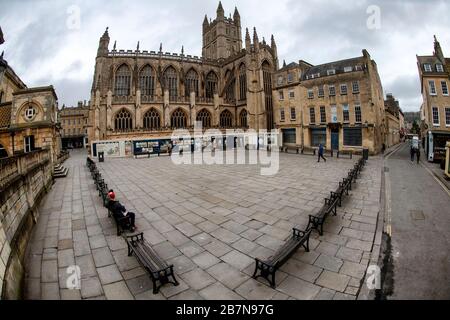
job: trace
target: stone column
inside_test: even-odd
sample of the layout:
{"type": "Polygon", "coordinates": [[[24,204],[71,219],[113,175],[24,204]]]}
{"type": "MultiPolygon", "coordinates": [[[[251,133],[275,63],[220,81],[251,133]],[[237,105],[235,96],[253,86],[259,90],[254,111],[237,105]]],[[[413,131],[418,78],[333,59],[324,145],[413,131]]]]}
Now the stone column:
{"type": "Polygon", "coordinates": [[[196,92],[192,91],[190,93],[190,106],[191,114],[190,125],[194,125],[195,124],[196,116],[196,111],[195,107],[196,103],[196,98],[195,93],[196,92]]]}
{"type": "Polygon", "coordinates": [[[220,109],[219,111],[220,101],[219,95],[218,93],[214,93],[213,100],[214,98],[214,111],[212,116],[213,118],[212,125],[215,126],[219,125],[220,109]]]}
{"type": "Polygon", "coordinates": [[[163,104],[164,116],[165,122],[165,126],[170,126],[170,117],[169,108],[170,104],[169,97],[169,92],[167,89],[164,91],[163,104]]]}
{"type": "Polygon", "coordinates": [[[112,128],[111,123],[112,125],[112,118],[111,120],[112,114],[112,94],[111,90],[109,90],[107,96],[107,101],[106,120],[106,129],[108,130],[112,128]]]}
{"type": "Polygon", "coordinates": [[[99,126],[100,108],[100,91],[98,90],[97,89],[95,97],[94,116],[94,124],[93,122],[94,130],[94,134],[95,140],[99,140],[99,126]]]}
{"type": "Polygon", "coordinates": [[[143,126],[141,112],[142,112],[141,105],[141,91],[138,89],[136,92],[136,97],[135,116],[135,128],[138,129],[142,128],[143,126]]]}

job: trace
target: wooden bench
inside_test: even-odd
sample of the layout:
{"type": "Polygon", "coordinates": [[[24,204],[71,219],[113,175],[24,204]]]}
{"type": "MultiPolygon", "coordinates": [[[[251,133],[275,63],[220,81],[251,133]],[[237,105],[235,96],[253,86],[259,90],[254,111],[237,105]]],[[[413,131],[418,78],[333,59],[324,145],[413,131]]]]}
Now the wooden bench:
{"type": "Polygon", "coordinates": [[[108,190],[108,186],[105,182],[99,190],[99,196],[101,196],[103,201],[103,203],[106,207],[106,203],[108,191],[109,189],[108,190]]]}
{"type": "Polygon", "coordinates": [[[93,168],[95,169],[91,171],[91,175],[95,182],[95,179],[96,181],[98,175],[100,174],[98,169],[97,168],[93,168]]]}
{"type": "Polygon", "coordinates": [[[153,153],[149,152],[136,152],[138,153],[134,153],[134,158],[138,158],[136,157],[143,155],[147,155],[149,159],[151,157],[149,156],[153,153]]]}
{"type": "Polygon", "coordinates": [[[293,228],[293,234],[291,238],[271,257],[267,260],[263,260],[256,258],[255,259],[256,264],[254,273],[252,277],[255,279],[262,277],[266,279],[270,284],[273,289],[276,285],[275,280],[275,273],[290,257],[301,246],[305,247],[306,252],[309,252],[309,238],[312,230],[303,231],[293,228]]]}
{"type": "Polygon", "coordinates": [[[338,197],[339,201],[338,202],[339,207],[343,206],[342,205],[342,197],[345,195],[349,195],[349,190],[351,190],[351,180],[347,178],[343,178],[343,182],[339,182],[339,187],[333,192],[331,192],[332,196],[338,197]]]}
{"type": "Polygon", "coordinates": [[[101,188],[103,187],[105,183],[104,180],[101,175],[98,175],[96,180],[95,181],[96,188],[100,193],[101,188]]]}
{"type": "Polygon", "coordinates": [[[357,176],[357,172],[355,168],[351,170],[350,170],[348,174],[348,180],[349,178],[351,182],[356,182],[357,176]]]}
{"type": "Polygon", "coordinates": [[[331,157],[335,156],[334,155],[334,150],[332,149],[324,149],[324,155],[331,157]]]}
{"type": "Polygon", "coordinates": [[[283,146],[282,148],[285,153],[288,153],[288,150],[295,150],[298,155],[300,153],[298,152],[302,149],[301,148],[300,146],[283,146]]]}
{"type": "Polygon", "coordinates": [[[307,147],[303,147],[301,150],[301,154],[310,154],[315,156],[316,154],[316,148],[307,147]]]}
{"type": "Polygon", "coordinates": [[[330,198],[325,198],[325,203],[318,213],[315,215],[309,215],[309,219],[307,227],[307,230],[314,229],[318,231],[321,236],[323,235],[323,225],[326,219],[331,212],[334,216],[338,213],[336,208],[339,200],[336,196],[331,193],[330,198]]]}
{"type": "Polygon", "coordinates": [[[173,269],[174,265],[169,265],[163,261],[144,239],[142,232],[141,234],[126,237],[128,248],[128,256],[134,254],[140,263],[150,274],[153,284],[153,294],[158,294],[159,290],[164,284],[171,283],[178,287],[179,284],[175,277],[173,269]]]}
{"type": "Polygon", "coordinates": [[[94,166],[95,168],[95,164],[93,160],[89,157],[87,157],[86,162],[87,167],[90,169],[91,172],[94,166]]]}
{"type": "Polygon", "coordinates": [[[353,151],[349,150],[338,150],[337,153],[337,158],[339,158],[346,155],[350,157],[348,158],[351,159],[353,158],[353,151]]]}

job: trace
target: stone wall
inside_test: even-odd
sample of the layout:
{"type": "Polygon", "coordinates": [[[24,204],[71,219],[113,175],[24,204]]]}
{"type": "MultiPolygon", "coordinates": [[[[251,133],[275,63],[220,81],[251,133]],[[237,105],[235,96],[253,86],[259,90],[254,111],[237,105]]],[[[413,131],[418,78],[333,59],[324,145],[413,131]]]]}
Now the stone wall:
{"type": "Polygon", "coordinates": [[[2,299],[20,299],[22,295],[22,287],[24,275],[24,267],[23,263],[26,249],[33,227],[39,216],[37,205],[42,197],[52,185],[52,164],[49,150],[45,149],[0,160],[0,256],[0,291],[2,299]]]}

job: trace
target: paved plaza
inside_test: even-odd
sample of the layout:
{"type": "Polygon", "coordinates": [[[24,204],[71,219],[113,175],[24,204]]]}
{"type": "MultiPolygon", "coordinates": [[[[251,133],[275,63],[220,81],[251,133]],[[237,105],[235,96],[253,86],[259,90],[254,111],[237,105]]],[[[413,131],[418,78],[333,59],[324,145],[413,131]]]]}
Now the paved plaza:
{"type": "Polygon", "coordinates": [[[301,247],[277,274],[277,287],[273,290],[264,279],[255,280],[251,278],[255,265],[254,257],[267,258],[290,236],[293,227],[306,228],[309,214],[313,214],[323,205],[323,201],[358,160],[329,158],[326,163],[317,163],[316,157],[296,154],[280,154],[280,166],[278,174],[271,176],[262,176],[257,165],[174,165],[168,156],[135,159],[127,158],[108,159],[97,165],[105,181],[128,210],[136,213],[138,229],[163,259],[174,265],[179,286],[165,285],[156,296],[152,292],[152,284],[149,276],[134,257],[128,257],[125,239],[117,236],[114,222],[108,218],[86,164],[86,152],[72,151],[71,157],[63,164],[70,169],[66,179],[58,179],[42,202],[39,210],[40,216],[30,243],[26,266],[25,297],[29,299],[291,299],[355,299],[373,252],[378,249],[374,243],[377,220],[380,208],[381,168],[381,157],[371,157],[351,193],[344,201],[336,216],[330,216],[325,223],[322,238],[313,230],[308,254],[301,247]],[[78,265],[81,272],[81,290],[67,289],[68,266],[78,265]]]}

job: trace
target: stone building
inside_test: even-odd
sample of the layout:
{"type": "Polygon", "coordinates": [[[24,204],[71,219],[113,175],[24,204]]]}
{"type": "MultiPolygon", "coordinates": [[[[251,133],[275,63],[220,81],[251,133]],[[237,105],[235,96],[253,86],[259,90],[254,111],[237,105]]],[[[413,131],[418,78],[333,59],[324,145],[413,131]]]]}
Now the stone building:
{"type": "Polygon", "coordinates": [[[397,144],[400,142],[401,134],[400,136],[401,130],[400,115],[401,111],[399,103],[391,93],[388,93],[384,102],[385,108],[385,127],[386,131],[385,134],[386,138],[385,143],[386,149],[397,144]]]}
{"type": "Polygon", "coordinates": [[[449,87],[450,65],[450,58],[445,58],[441,47],[436,37],[434,37],[434,51],[433,55],[425,56],[417,56],[417,61],[421,86],[423,101],[421,108],[422,122],[422,136],[428,161],[438,161],[445,157],[445,146],[447,141],[450,140],[450,104],[449,87]]]}
{"type": "Polygon", "coordinates": [[[302,60],[297,63],[286,65],[274,74],[274,110],[276,126],[282,131],[283,144],[287,146],[316,147],[322,143],[327,149],[340,150],[352,150],[368,148],[371,154],[380,152],[385,138],[384,119],[384,106],[383,91],[376,64],[367,51],[363,50],[363,56],[314,66],[302,60]]]}
{"type": "Polygon", "coordinates": [[[17,154],[29,152],[39,148],[49,148],[51,151],[51,161],[55,160],[60,151],[60,145],[59,126],[57,123],[57,97],[54,89],[52,86],[28,88],[14,71],[3,58],[3,53],[0,57],[0,157],[5,157],[17,154]]]}
{"type": "Polygon", "coordinates": [[[418,126],[420,124],[421,118],[421,112],[419,111],[417,112],[404,112],[404,119],[406,131],[408,131],[409,132],[412,128],[414,122],[417,122],[418,126]]]}
{"type": "Polygon", "coordinates": [[[239,11],[235,8],[233,17],[227,18],[220,2],[215,19],[211,22],[206,15],[203,24],[203,42],[202,57],[186,55],[182,47],[180,54],[164,52],[161,45],[158,51],[139,50],[139,41],[135,50],[118,50],[115,43],[110,51],[110,37],[107,28],[99,42],[91,93],[88,130],[89,141],[165,137],[170,137],[174,128],[192,129],[196,121],[202,122],[203,128],[233,129],[270,129],[274,127],[272,95],[272,73],[278,69],[277,47],[273,35],[269,45],[264,38],[260,40],[255,27],[251,38],[248,28],[242,41],[242,27],[239,11]]]}
{"type": "Polygon", "coordinates": [[[76,107],[66,107],[64,104],[62,108],[58,113],[58,119],[61,126],[61,140],[63,149],[70,148],[86,148],[88,141],[88,131],[89,105],[88,103],[80,101],[76,107]]]}
{"type": "Polygon", "coordinates": [[[399,117],[400,135],[400,139],[403,139],[406,134],[406,125],[404,113],[400,107],[399,112],[399,117]]]}

